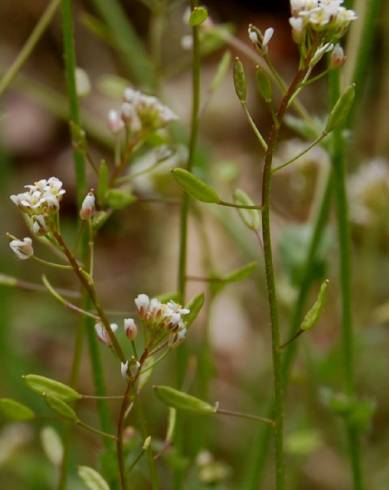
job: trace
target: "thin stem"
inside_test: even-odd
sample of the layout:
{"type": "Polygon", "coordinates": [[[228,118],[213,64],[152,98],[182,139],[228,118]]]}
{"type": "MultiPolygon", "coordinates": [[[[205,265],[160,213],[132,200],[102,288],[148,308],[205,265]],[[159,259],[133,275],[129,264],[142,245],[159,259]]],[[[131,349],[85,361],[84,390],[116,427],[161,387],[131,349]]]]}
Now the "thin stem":
{"type": "Polygon", "coordinates": [[[241,104],[249,123],[257,139],[262,147],[264,151],[267,151],[267,144],[255,123],[253,119],[249,110],[246,102],[242,102],[241,104]]]}
{"type": "Polygon", "coordinates": [[[280,125],[288,106],[290,100],[305,76],[306,70],[299,70],[290,85],[280,104],[279,108],[268,139],[268,148],[265,157],[262,185],[262,234],[265,263],[265,272],[271,323],[272,341],[273,374],[274,378],[274,413],[276,425],[274,433],[275,438],[276,474],[276,490],[283,490],[285,487],[285,474],[283,428],[284,410],[284,393],[282,373],[282,361],[280,347],[280,333],[278,315],[277,298],[273,264],[273,260],[271,238],[270,215],[271,188],[272,166],[273,154],[279,135],[280,125]]]}
{"type": "Polygon", "coordinates": [[[61,0],[52,0],[48,5],[37,23],[14,61],[0,80],[0,97],[5,92],[25,63],[38,43],[54,16],[61,0]]]}
{"type": "MultiPolygon", "coordinates": [[[[40,284],[27,281],[16,278],[15,277],[3,274],[0,274],[0,285],[4,286],[15,287],[24,290],[30,291],[43,292],[47,293],[47,288],[40,284]]],[[[76,291],[61,288],[57,288],[56,291],[62,296],[76,299],[80,298],[80,294],[76,291]]]]}
{"type": "Polygon", "coordinates": [[[71,310],[81,314],[92,318],[95,320],[99,320],[98,316],[75,305],[71,303],[61,296],[58,291],[56,291],[50,283],[45,275],[42,276],[42,281],[48,292],[62,304],[67,308],[71,310]]]}
{"type": "Polygon", "coordinates": [[[280,165],[273,169],[272,170],[273,174],[282,169],[288,166],[293,163],[301,157],[307,153],[314,147],[322,141],[328,134],[329,133],[324,132],[313,141],[308,147],[303,150],[298,154],[286,162],[280,165]]]}
{"type": "Polygon", "coordinates": [[[70,263],[71,264],[76,275],[79,279],[81,284],[89,296],[110,338],[113,348],[121,362],[125,362],[125,356],[115,335],[111,328],[110,323],[97,297],[93,282],[86,278],[85,272],[81,268],[60,234],[53,230],[52,233],[57,242],[64,252],[70,263]]]}
{"type": "MultiPolygon", "coordinates": [[[[338,231],[339,253],[339,268],[341,295],[341,309],[342,315],[341,322],[344,380],[347,395],[355,396],[354,355],[354,340],[352,310],[352,291],[351,282],[352,278],[351,259],[351,238],[348,214],[348,207],[346,187],[346,145],[342,133],[342,128],[336,128],[333,133],[332,163],[335,175],[334,186],[336,201],[338,231]]],[[[346,420],[346,424],[353,478],[353,490],[360,490],[364,488],[362,472],[362,466],[359,436],[355,427],[346,420]]],[[[340,78],[339,71],[335,70],[330,77],[330,102],[333,107],[340,95],[340,78]]]]}
{"type": "Polygon", "coordinates": [[[42,259],[34,255],[31,257],[36,261],[47,266],[49,266],[57,269],[68,270],[72,270],[72,267],[68,265],[55,263],[44,259],[42,259]]]}
{"type": "Polygon", "coordinates": [[[81,421],[79,421],[78,420],[77,425],[90,432],[94,433],[103,437],[109,438],[115,440],[117,439],[115,435],[107,433],[108,432],[100,431],[100,430],[89,425],[81,421]]]}
{"type": "Polygon", "coordinates": [[[222,206],[235,208],[240,209],[246,209],[261,210],[263,206],[259,205],[242,205],[224,201],[219,201],[217,204],[222,206]]]}
{"type": "Polygon", "coordinates": [[[225,409],[217,408],[215,413],[218,414],[237,417],[255,421],[262,422],[266,424],[268,424],[273,427],[276,425],[274,420],[268,418],[250,414],[229,410],[225,409]]]}
{"type": "Polygon", "coordinates": [[[83,393],[82,398],[82,399],[101,400],[119,400],[123,399],[123,395],[106,395],[102,396],[96,395],[84,395],[83,393]]]}

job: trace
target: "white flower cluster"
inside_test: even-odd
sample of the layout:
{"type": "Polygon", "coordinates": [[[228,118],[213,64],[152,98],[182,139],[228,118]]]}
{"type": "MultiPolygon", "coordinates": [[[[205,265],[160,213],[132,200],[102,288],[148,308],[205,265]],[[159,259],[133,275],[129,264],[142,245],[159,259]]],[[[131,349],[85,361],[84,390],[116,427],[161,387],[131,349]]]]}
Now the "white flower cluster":
{"type": "Polygon", "coordinates": [[[115,110],[111,110],[108,115],[108,125],[113,134],[118,134],[126,127],[133,133],[137,133],[144,129],[153,130],[157,130],[165,126],[169,123],[179,118],[171,109],[164,105],[155,97],[144,94],[131,88],[127,88],[124,92],[124,101],[121,107],[120,112],[115,110]]]}
{"type": "Polygon", "coordinates": [[[60,202],[66,191],[62,188],[63,184],[57,177],[51,177],[48,179],[42,179],[30,185],[25,186],[27,191],[14,195],[10,196],[11,201],[24,213],[28,215],[32,219],[33,225],[33,231],[38,234],[46,232],[46,227],[45,218],[58,210],[60,206],[60,202]]]}
{"type": "Polygon", "coordinates": [[[289,20],[292,29],[293,37],[296,43],[303,44],[310,41],[312,37],[321,36],[321,43],[330,42],[334,43],[343,36],[351,22],[357,18],[355,12],[342,6],[344,0],[290,0],[291,10],[292,16],[289,20]]]}
{"type": "Polygon", "coordinates": [[[149,298],[149,296],[145,294],[140,294],[135,298],[135,303],[139,316],[144,322],[146,326],[153,330],[166,330],[169,334],[169,345],[172,347],[178,345],[185,339],[187,331],[186,325],[184,317],[190,313],[190,310],[181,306],[173,301],[169,301],[168,303],[162,303],[156,298],[149,298]]]}
{"type": "Polygon", "coordinates": [[[350,215],[352,221],[363,226],[367,226],[380,223],[386,224],[385,217],[389,209],[389,162],[381,158],[375,158],[370,163],[362,165],[356,173],[350,177],[348,187],[350,198],[350,215]]]}

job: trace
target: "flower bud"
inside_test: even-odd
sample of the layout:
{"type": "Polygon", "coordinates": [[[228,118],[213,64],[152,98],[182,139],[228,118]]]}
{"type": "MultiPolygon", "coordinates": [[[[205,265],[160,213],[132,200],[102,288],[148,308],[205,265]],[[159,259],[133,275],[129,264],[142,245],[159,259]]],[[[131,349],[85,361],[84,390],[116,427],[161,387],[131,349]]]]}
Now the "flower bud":
{"type": "Polygon", "coordinates": [[[86,220],[94,216],[96,210],[95,205],[95,197],[93,193],[94,192],[88,192],[82,203],[82,205],[80,211],[80,219],[85,220],[86,220]]]}
{"type": "MultiPolygon", "coordinates": [[[[95,329],[98,339],[103,343],[108,346],[112,346],[112,342],[110,337],[106,329],[103,325],[103,324],[99,322],[95,324],[95,329]]],[[[118,328],[117,324],[112,323],[110,325],[112,332],[116,332],[118,328]]]]}
{"type": "Polygon", "coordinates": [[[127,377],[128,367],[128,361],[124,362],[126,363],[122,362],[121,361],[121,366],[120,368],[122,377],[125,378],[127,377]]]}
{"type": "Polygon", "coordinates": [[[138,360],[133,356],[129,362],[128,365],[128,372],[130,373],[131,377],[135,378],[137,375],[141,365],[140,364],[138,360]]]}
{"type": "Polygon", "coordinates": [[[274,28],[270,27],[265,30],[262,43],[262,47],[265,51],[274,33],[274,28]]]}
{"type": "Polygon", "coordinates": [[[337,43],[331,54],[330,63],[330,67],[331,69],[335,69],[340,67],[345,63],[346,59],[343,48],[338,44],[337,43]]]}
{"type": "Polygon", "coordinates": [[[32,230],[35,234],[40,236],[45,235],[48,231],[48,230],[45,219],[43,215],[37,215],[32,217],[32,230]]]}
{"type": "Polygon", "coordinates": [[[124,319],[124,330],[126,335],[128,339],[132,341],[136,338],[138,330],[136,325],[133,319],[131,318],[126,318],[128,319],[124,319]]]}
{"type": "Polygon", "coordinates": [[[31,238],[27,237],[26,236],[23,240],[15,239],[10,242],[9,245],[11,249],[16,255],[19,259],[24,260],[28,259],[33,256],[34,252],[31,238]]]}
{"type": "Polygon", "coordinates": [[[118,134],[124,127],[124,123],[120,116],[118,112],[114,110],[110,110],[108,114],[108,126],[110,130],[113,134],[118,134]]]}

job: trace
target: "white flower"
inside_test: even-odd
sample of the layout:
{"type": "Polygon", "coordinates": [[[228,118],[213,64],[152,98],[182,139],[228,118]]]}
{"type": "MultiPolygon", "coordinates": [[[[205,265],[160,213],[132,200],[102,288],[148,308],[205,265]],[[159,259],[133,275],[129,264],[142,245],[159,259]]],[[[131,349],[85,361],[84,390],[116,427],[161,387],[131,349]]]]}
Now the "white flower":
{"type": "Polygon", "coordinates": [[[274,28],[270,27],[265,30],[262,43],[262,47],[265,49],[266,49],[274,33],[274,28]]]}
{"type": "Polygon", "coordinates": [[[187,51],[191,50],[193,46],[193,39],[192,35],[184,35],[183,37],[182,35],[181,41],[180,41],[182,49],[186,50],[187,51]]]}
{"type": "MultiPolygon", "coordinates": [[[[101,342],[108,346],[112,346],[112,342],[110,337],[106,329],[102,323],[100,322],[99,322],[95,324],[95,330],[98,337],[101,342]]],[[[110,325],[112,332],[116,332],[118,328],[117,324],[114,323],[110,324],[110,325]]]]}
{"type": "Polygon", "coordinates": [[[167,305],[171,310],[180,314],[181,315],[186,315],[191,312],[190,311],[188,308],[183,308],[182,306],[171,300],[167,303],[167,305]]]}
{"type": "Polygon", "coordinates": [[[47,225],[45,219],[45,217],[41,215],[37,215],[32,217],[32,231],[37,235],[43,235],[47,233],[48,232],[47,225]]]}
{"type": "Polygon", "coordinates": [[[150,300],[147,294],[139,294],[135,299],[134,301],[139,314],[142,316],[148,309],[150,304],[150,300]]]}
{"type": "Polygon", "coordinates": [[[169,347],[173,348],[178,346],[179,345],[185,340],[187,332],[187,330],[185,326],[180,327],[176,332],[172,332],[169,337],[168,342],[169,347]]]}
{"type": "Polygon", "coordinates": [[[21,211],[31,216],[35,216],[40,215],[45,216],[59,209],[60,203],[61,200],[66,191],[62,188],[62,183],[57,177],[52,177],[47,180],[42,179],[30,185],[24,187],[29,190],[19,194],[10,196],[11,201],[18,206],[21,211]]]}
{"type": "Polygon", "coordinates": [[[120,115],[117,111],[113,110],[110,110],[108,114],[108,126],[110,130],[113,134],[117,134],[122,131],[124,127],[124,123],[120,115]]]}
{"type": "Polygon", "coordinates": [[[34,253],[32,244],[32,240],[30,237],[26,237],[22,239],[24,240],[15,239],[10,242],[9,245],[11,249],[16,255],[19,259],[24,260],[29,259],[34,253]]]}
{"type": "Polygon", "coordinates": [[[124,319],[124,329],[125,333],[129,340],[133,340],[136,338],[138,329],[137,330],[137,326],[132,318],[126,318],[128,319],[124,319]]]}
{"type": "Polygon", "coordinates": [[[94,216],[96,210],[95,205],[95,197],[93,193],[94,192],[88,192],[82,203],[80,211],[80,217],[82,220],[86,220],[94,216]]]}
{"type": "Polygon", "coordinates": [[[333,50],[334,46],[332,43],[326,43],[318,48],[312,58],[310,62],[310,66],[313,66],[319,62],[325,53],[329,52],[333,50]]]}
{"type": "Polygon", "coordinates": [[[249,27],[248,32],[249,38],[251,42],[255,45],[257,45],[261,42],[260,41],[258,34],[254,28],[249,27]]]}
{"type": "Polygon", "coordinates": [[[121,107],[121,113],[123,121],[127,124],[132,132],[137,132],[141,130],[142,126],[141,122],[137,113],[134,106],[128,102],[124,102],[121,107]]]}
{"type": "Polygon", "coordinates": [[[292,34],[293,38],[296,43],[299,43],[302,38],[303,33],[304,25],[303,19],[299,17],[292,17],[288,20],[292,28],[292,34]]]}
{"type": "Polygon", "coordinates": [[[128,367],[128,361],[124,362],[126,363],[122,362],[120,368],[122,377],[125,378],[127,377],[128,367]]]}

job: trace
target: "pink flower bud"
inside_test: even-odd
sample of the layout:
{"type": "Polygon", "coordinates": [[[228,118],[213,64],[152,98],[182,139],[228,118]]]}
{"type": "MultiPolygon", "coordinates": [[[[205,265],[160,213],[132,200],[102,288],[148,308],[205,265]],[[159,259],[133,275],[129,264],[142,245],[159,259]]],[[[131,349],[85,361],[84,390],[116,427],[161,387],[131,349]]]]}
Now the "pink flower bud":
{"type": "Polygon", "coordinates": [[[89,192],[84,199],[80,210],[80,217],[82,220],[86,220],[94,216],[95,212],[95,197],[93,193],[94,192],[89,192]]]}
{"type": "Polygon", "coordinates": [[[124,330],[126,335],[128,339],[132,341],[136,338],[138,330],[136,325],[133,319],[131,318],[126,318],[128,319],[124,319],[124,330]]]}

